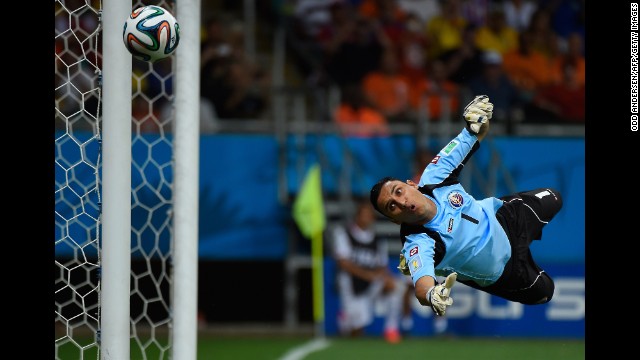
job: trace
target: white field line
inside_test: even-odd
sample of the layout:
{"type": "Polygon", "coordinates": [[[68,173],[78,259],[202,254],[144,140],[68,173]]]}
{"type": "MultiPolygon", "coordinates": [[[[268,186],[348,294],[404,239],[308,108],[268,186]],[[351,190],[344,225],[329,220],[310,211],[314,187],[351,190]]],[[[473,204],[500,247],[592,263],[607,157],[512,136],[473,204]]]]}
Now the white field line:
{"type": "Polygon", "coordinates": [[[303,359],[308,355],[313,352],[321,350],[329,346],[330,342],[323,338],[319,339],[315,339],[302,345],[292,349],[283,355],[279,360],[299,360],[303,359]]]}

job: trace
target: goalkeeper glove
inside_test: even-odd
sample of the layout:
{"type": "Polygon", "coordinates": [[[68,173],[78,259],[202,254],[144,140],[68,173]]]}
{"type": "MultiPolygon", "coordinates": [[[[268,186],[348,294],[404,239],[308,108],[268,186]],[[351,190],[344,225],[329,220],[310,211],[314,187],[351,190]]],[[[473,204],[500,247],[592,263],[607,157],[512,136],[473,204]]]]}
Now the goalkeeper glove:
{"type": "Polygon", "coordinates": [[[477,135],[481,126],[489,120],[491,119],[493,111],[493,104],[489,100],[488,96],[484,95],[478,95],[464,108],[463,117],[467,123],[467,127],[469,131],[477,135]]]}
{"type": "Polygon", "coordinates": [[[401,272],[404,275],[411,275],[406,259],[402,253],[400,255],[400,259],[399,264],[397,267],[401,272]]]}
{"type": "Polygon", "coordinates": [[[445,280],[444,284],[439,284],[431,288],[427,292],[427,299],[431,305],[432,310],[439,316],[443,316],[446,311],[446,307],[453,304],[453,299],[449,295],[451,289],[455,282],[458,274],[454,272],[447,276],[445,280]]]}

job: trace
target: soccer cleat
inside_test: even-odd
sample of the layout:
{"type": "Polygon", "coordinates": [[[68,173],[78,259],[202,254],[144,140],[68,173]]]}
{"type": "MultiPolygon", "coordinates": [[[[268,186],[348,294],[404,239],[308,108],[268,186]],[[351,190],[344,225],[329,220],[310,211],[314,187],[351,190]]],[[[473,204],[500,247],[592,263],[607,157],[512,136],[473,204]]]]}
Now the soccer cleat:
{"type": "Polygon", "coordinates": [[[400,342],[401,342],[401,335],[398,329],[386,329],[384,332],[384,337],[387,342],[392,344],[396,344],[400,342]]]}

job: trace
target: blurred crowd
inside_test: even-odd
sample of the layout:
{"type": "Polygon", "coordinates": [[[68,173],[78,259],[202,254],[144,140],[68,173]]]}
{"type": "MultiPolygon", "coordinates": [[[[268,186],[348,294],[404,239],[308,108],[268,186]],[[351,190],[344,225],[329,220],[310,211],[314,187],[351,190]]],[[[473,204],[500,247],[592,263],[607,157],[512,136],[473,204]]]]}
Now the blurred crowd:
{"type": "Polygon", "coordinates": [[[421,111],[431,121],[458,116],[463,105],[476,94],[488,94],[495,106],[493,122],[564,123],[583,123],[585,90],[584,23],[584,0],[298,0],[294,9],[295,31],[291,48],[302,50],[296,60],[307,81],[314,86],[339,86],[341,96],[340,105],[332,113],[332,120],[344,126],[345,132],[357,136],[383,134],[390,123],[415,121],[421,111]],[[359,122],[367,126],[352,126],[359,122]]]}
{"type": "MultiPolygon", "coordinates": [[[[348,136],[368,136],[389,134],[389,125],[396,123],[436,122],[460,117],[462,107],[477,94],[488,94],[495,107],[493,121],[507,126],[520,123],[537,124],[583,124],[585,119],[585,0],[287,0],[266,19],[257,19],[256,34],[264,36],[281,24],[286,30],[286,70],[294,69],[299,84],[285,83],[306,90],[337,89],[338,98],[323,113],[323,120],[333,122],[348,136]]],[[[263,59],[246,52],[247,27],[241,12],[203,11],[200,60],[201,130],[206,133],[216,131],[217,119],[268,119],[274,91],[271,66],[264,58],[273,59],[273,43],[263,47],[263,59]]],[[[154,64],[151,73],[147,64],[134,61],[134,88],[138,89],[133,98],[134,126],[145,132],[168,130],[171,109],[168,95],[173,91],[171,60],[154,64]]]]}

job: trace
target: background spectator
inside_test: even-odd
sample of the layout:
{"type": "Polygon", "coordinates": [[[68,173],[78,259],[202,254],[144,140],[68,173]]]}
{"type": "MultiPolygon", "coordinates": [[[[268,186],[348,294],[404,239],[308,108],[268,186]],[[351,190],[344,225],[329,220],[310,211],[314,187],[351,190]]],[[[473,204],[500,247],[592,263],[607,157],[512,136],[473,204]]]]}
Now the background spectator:
{"type": "MultiPolygon", "coordinates": [[[[343,10],[350,8],[345,0],[297,0],[293,12],[293,17],[290,22],[287,34],[291,51],[290,56],[306,81],[315,84],[325,81],[323,60],[324,56],[323,45],[333,28],[339,27],[345,17],[343,10]]],[[[349,19],[353,18],[348,14],[349,19]]]]}
{"type": "Polygon", "coordinates": [[[553,80],[553,71],[550,65],[547,57],[533,47],[533,35],[531,31],[526,31],[520,34],[519,47],[504,54],[504,70],[510,80],[520,92],[523,99],[528,100],[532,99],[536,91],[541,87],[549,85],[553,80]]]}
{"type": "Polygon", "coordinates": [[[414,78],[419,78],[425,76],[426,72],[427,53],[428,43],[424,31],[424,22],[414,13],[408,13],[406,19],[403,35],[398,42],[395,43],[399,56],[400,68],[400,72],[409,79],[414,78]]]}
{"type": "Polygon", "coordinates": [[[384,52],[379,68],[365,75],[361,85],[367,99],[389,122],[402,121],[406,121],[410,111],[409,96],[409,87],[407,79],[399,72],[399,66],[396,54],[393,50],[389,49],[384,52]]]}
{"type": "Polygon", "coordinates": [[[478,28],[476,35],[476,45],[484,51],[495,51],[503,54],[516,48],[518,44],[518,32],[507,24],[503,10],[499,7],[495,7],[488,13],[487,21],[485,25],[478,28]]]}
{"type": "Polygon", "coordinates": [[[461,0],[461,11],[463,16],[467,21],[467,23],[478,27],[485,26],[487,19],[493,0],[461,0]]]}
{"type": "Polygon", "coordinates": [[[353,22],[355,9],[347,3],[343,1],[336,1],[329,7],[330,15],[330,21],[320,27],[315,38],[320,50],[320,54],[306,54],[306,56],[315,57],[311,61],[314,65],[313,72],[308,79],[310,84],[315,84],[319,86],[323,86],[328,84],[327,63],[340,44],[352,33],[354,25],[353,22]]]}
{"type": "Polygon", "coordinates": [[[558,36],[554,31],[552,27],[551,20],[552,14],[545,8],[539,8],[533,13],[528,29],[525,31],[520,32],[523,33],[527,32],[530,39],[530,47],[547,58],[547,59],[551,59],[556,56],[563,46],[563,39],[558,36]]]}
{"type": "Polygon", "coordinates": [[[462,43],[462,33],[467,24],[467,20],[462,15],[461,11],[460,0],[443,0],[440,13],[432,18],[426,25],[425,30],[429,46],[428,51],[429,60],[436,58],[446,51],[456,48],[462,43]]]}
{"type": "Polygon", "coordinates": [[[361,137],[380,136],[387,136],[389,132],[387,120],[384,115],[368,102],[360,84],[349,84],[342,88],[341,93],[341,100],[334,112],[334,120],[341,132],[345,136],[361,137]]]}
{"type": "Polygon", "coordinates": [[[553,30],[559,37],[564,38],[568,37],[572,33],[579,33],[584,41],[585,27],[585,0],[548,0],[547,8],[552,15],[551,18],[551,25],[553,30]]]}
{"type": "Polygon", "coordinates": [[[430,121],[441,121],[447,115],[451,118],[455,118],[459,113],[460,102],[459,95],[459,86],[455,83],[447,79],[447,74],[444,62],[437,59],[429,62],[429,71],[427,77],[423,78],[412,87],[411,104],[415,112],[424,111],[422,106],[426,106],[430,121]]]}
{"type": "Polygon", "coordinates": [[[440,0],[398,0],[398,5],[407,13],[413,13],[419,18],[421,22],[426,24],[433,17],[440,13],[440,0]]]}
{"type": "Polygon", "coordinates": [[[331,243],[333,254],[338,266],[337,277],[337,287],[340,299],[340,311],[338,317],[338,322],[342,334],[353,337],[359,337],[364,335],[366,327],[374,321],[374,306],[377,301],[381,301],[386,311],[384,329],[384,338],[391,343],[397,343],[401,341],[399,326],[402,307],[402,298],[406,288],[406,284],[399,274],[393,274],[388,266],[389,260],[388,246],[386,242],[377,236],[373,226],[376,220],[376,215],[368,199],[361,199],[357,204],[355,215],[345,224],[335,226],[331,233],[331,243]]]}
{"type": "Polygon", "coordinates": [[[467,25],[464,30],[461,44],[457,47],[443,53],[439,58],[444,63],[448,79],[453,82],[459,85],[464,85],[475,77],[481,74],[484,65],[482,57],[484,52],[475,44],[476,28],[474,25],[467,25]]]}
{"type": "Polygon", "coordinates": [[[532,121],[541,122],[557,122],[584,123],[585,119],[585,89],[584,82],[580,82],[577,77],[577,73],[571,63],[565,63],[562,72],[563,76],[560,82],[542,88],[536,93],[531,106],[535,108],[530,110],[529,116],[532,121]],[[542,110],[536,113],[535,110],[542,110]]]}
{"type": "Polygon", "coordinates": [[[320,30],[331,22],[331,12],[330,8],[335,5],[344,2],[341,0],[296,0],[294,12],[298,25],[298,29],[301,33],[301,35],[309,39],[315,38],[318,34],[320,30]]]}
{"type": "Polygon", "coordinates": [[[214,15],[207,19],[204,24],[204,33],[201,42],[201,67],[205,66],[211,61],[229,56],[231,52],[231,46],[228,40],[228,27],[224,18],[218,15],[214,15]]]}
{"type": "Polygon", "coordinates": [[[494,107],[492,122],[506,124],[508,127],[506,131],[511,132],[513,123],[522,120],[520,115],[521,111],[522,101],[519,90],[510,80],[503,70],[503,63],[502,56],[496,52],[487,52],[483,55],[484,67],[482,74],[469,82],[468,87],[471,94],[484,94],[489,96],[494,107]]]}
{"type": "Polygon", "coordinates": [[[538,9],[538,4],[536,1],[528,0],[506,0],[502,2],[502,8],[504,12],[507,25],[515,29],[516,31],[521,32],[528,28],[533,14],[538,9]]]}
{"type": "Polygon", "coordinates": [[[241,21],[227,21],[219,17],[215,17],[206,22],[206,37],[201,46],[201,96],[208,102],[213,105],[217,117],[223,119],[235,119],[260,118],[268,106],[271,81],[268,72],[261,66],[247,56],[244,50],[244,28],[241,21]]]}
{"type": "Polygon", "coordinates": [[[377,22],[359,16],[350,26],[342,28],[343,32],[337,35],[334,40],[327,48],[327,71],[331,78],[337,85],[342,86],[351,83],[360,83],[366,74],[378,68],[383,52],[391,47],[391,44],[383,30],[377,22]]]}
{"type": "Polygon", "coordinates": [[[585,85],[586,66],[582,41],[582,36],[578,33],[573,33],[567,37],[567,51],[553,59],[552,65],[554,73],[554,82],[562,81],[562,79],[566,70],[565,64],[570,64],[572,69],[574,72],[574,80],[581,85],[585,85]]]}

